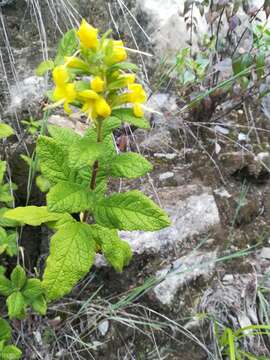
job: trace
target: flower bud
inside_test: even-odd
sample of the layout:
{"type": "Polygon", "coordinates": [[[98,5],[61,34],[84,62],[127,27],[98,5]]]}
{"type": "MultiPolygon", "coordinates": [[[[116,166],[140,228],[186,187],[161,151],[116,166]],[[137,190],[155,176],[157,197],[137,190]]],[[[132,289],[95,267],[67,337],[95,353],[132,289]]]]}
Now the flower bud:
{"type": "Polygon", "coordinates": [[[105,86],[105,82],[100,78],[102,77],[97,76],[91,80],[91,86],[92,90],[93,90],[98,93],[103,91],[105,86]]]}
{"type": "Polygon", "coordinates": [[[103,97],[101,97],[96,101],[95,106],[96,113],[100,116],[104,117],[105,118],[111,115],[111,109],[109,105],[103,97]]]}
{"type": "Polygon", "coordinates": [[[79,29],[77,33],[79,37],[81,43],[87,48],[92,49],[96,49],[99,43],[98,38],[98,29],[95,28],[86,22],[87,21],[83,19],[79,29]]]}

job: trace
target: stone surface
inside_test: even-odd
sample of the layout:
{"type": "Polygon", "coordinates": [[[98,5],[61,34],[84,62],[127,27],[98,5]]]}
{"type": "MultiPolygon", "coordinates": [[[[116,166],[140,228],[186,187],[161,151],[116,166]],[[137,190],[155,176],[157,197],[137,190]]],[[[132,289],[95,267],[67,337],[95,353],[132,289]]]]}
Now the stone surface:
{"type": "Polygon", "coordinates": [[[270,259],[270,247],[265,247],[263,248],[262,249],[260,255],[260,257],[267,259],[270,259]]]}
{"type": "Polygon", "coordinates": [[[196,280],[201,275],[205,280],[210,277],[214,268],[216,256],[216,252],[210,252],[206,253],[200,252],[191,252],[191,254],[180,258],[173,262],[172,266],[167,267],[157,272],[156,277],[162,282],[153,289],[156,299],[164,305],[169,305],[173,302],[174,298],[177,293],[183,286],[188,285],[192,281],[196,280]]]}

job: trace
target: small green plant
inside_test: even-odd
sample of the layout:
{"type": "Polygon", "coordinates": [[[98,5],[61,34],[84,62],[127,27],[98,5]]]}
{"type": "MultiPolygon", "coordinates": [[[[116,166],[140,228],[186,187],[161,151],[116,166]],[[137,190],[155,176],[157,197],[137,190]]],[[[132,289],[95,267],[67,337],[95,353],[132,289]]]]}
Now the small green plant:
{"type": "Polygon", "coordinates": [[[218,341],[219,348],[222,354],[223,355],[230,360],[269,360],[269,357],[263,356],[258,356],[244,350],[241,346],[241,340],[245,337],[251,337],[265,335],[270,335],[270,325],[252,325],[236,330],[235,331],[228,327],[224,327],[221,334],[218,329],[218,325],[216,323],[215,330],[215,334],[218,341]]]}
{"type": "MultiPolygon", "coordinates": [[[[108,184],[111,178],[124,178],[131,179],[140,177],[152,170],[152,165],[142,156],[134,152],[118,153],[115,149],[112,132],[124,122],[146,129],[150,127],[143,115],[143,111],[146,94],[141,85],[135,82],[136,65],[126,61],[127,53],[122,41],[109,39],[109,31],[100,38],[96,29],[83,20],[78,31],[72,30],[65,34],[59,46],[56,58],[42,63],[36,71],[40,76],[51,69],[55,86],[49,95],[53,103],[48,108],[62,106],[69,115],[79,112],[86,117],[89,127],[82,136],[69,129],[48,126],[49,136],[39,136],[36,150],[39,169],[48,186],[46,200],[48,205],[39,207],[35,206],[18,207],[5,213],[5,218],[33,226],[45,224],[55,232],[51,239],[50,252],[41,284],[48,301],[58,299],[70,292],[80,279],[87,274],[93,264],[96,252],[101,253],[117,272],[130,262],[132,254],[129,244],[119,238],[118,230],[134,230],[155,231],[168,226],[170,222],[168,216],[151,200],[138,190],[108,194],[108,184]],[[80,221],[75,219],[74,214],[79,214],[80,221]]],[[[35,281],[38,291],[37,300],[31,294],[29,302],[25,293],[28,283],[36,279],[31,279],[19,287],[10,296],[23,298],[19,312],[24,314],[26,306],[30,305],[40,313],[45,313],[45,300],[39,283],[35,281]]]]}
{"type": "Polygon", "coordinates": [[[21,350],[16,347],[16,346],[8,344],[11,338],[12,331],[10,326],[8,322],[0,317],[0,359],[8,359],[13,360],[20,359],[22,354],[21,350]]]}

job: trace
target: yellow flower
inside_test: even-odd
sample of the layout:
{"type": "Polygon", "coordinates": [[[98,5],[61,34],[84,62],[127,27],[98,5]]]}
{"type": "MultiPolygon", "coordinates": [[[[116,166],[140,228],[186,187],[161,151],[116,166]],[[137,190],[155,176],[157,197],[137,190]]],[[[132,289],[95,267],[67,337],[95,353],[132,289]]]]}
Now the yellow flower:
{"type": "Polygon", "coordinates": [[[127,53],[124,47],[123,41],[119,40],[115,41],[113,41],[113,49],[112,54],[109,59],[109,63],[112,64],[124,61],[127,59],[127,53]]]}
{"type": "Polygon", "coordinates": [[[85,101],[82,108],[82,112],[83,112],[88,115],[89,118],[94,119],[96,117],[95,106],[95,101],[93,100],[89,100],[89,99],[85,101]]]}
{"type": "Polygon", "coordinates": [[[65,66],[62,65],[57,67],[53,70],[53,78],[56,85],[56,86],[53,92],[53,99],[54,101],[59,103],[59,105],[63,103],[64,105],[64,109],[69,115],[72,111],[69,106],[69,104],[75,101],[77,94],[75,88],[75,84],[67,82],[69,81],[69,75],[65,67],[65,66]]]}
{"type": "Polygon", "coordinates": [[[97,76],[91,80],[91,86],[92,90],[93,90],[98,93],[104,91],[105,85],[104,79],[103,81],[101,78],[102,77],[97,76]]]}
{"type": "Polygon", "coordinates": [[[80,27],[77,33],[79,37],[81,43],[86,47],[90,49],[96,49],[99,43],[98,38],[98,29],[94,28],[94,27],[87,23],[87,21],[83,19],[81,23],[80,27]]]}
{"type": "Polygon", "coordinates": [[[60,65],[60,66],[55,67],[53,71],[53,79],[56,85],[60,86],[68,82],[69,78],[69,74],[64,65],[60,65]]]}
{"type": "Polygon", "coordinates": [[[88,99],[92,100],[96,100],[100,97],[99,96],[95,91],[88,89],[90,90],[84,90],[78,93],[79,97],[80,97],[87,100],[88,99]]]}
{"type": "Polygon", "coordinates": [[[144,116],[144,112],[140,103],[135,103],[133,107],[133,112],[136,117],[142,117],[144,116]]]}
{"type": "Polygon", "coordinates": [[[95,107],[96,113],[100,116],[104,117],[105,118],[111,115],[111,108],[104,98],[103,97],[99,97],[99,98],[95,103],[95,107]]]}
{"type": "Polygon", "coordinates": [[[145,102],[147,98],[146,94],[144,90],[140,84],[135,83],[133,84],[129,84],[128,87],[129,92],[128,95],[128,101],[132,103],[143,103],[145,102]]]}

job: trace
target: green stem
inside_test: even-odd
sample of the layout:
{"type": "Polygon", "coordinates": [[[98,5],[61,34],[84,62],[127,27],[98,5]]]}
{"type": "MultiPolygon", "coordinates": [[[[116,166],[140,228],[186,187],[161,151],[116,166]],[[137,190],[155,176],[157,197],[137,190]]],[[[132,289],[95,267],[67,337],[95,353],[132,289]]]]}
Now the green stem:
{"type": "MultiPolygon", "coordinates": [[[[98,160],[96,160],[93,165],[92,171],[92,175],[90,185],[90,189],[93,190],[96,188],[96,180],[98,172],[99,167],[99,163],[98,160]]],[[[97,141],[98,143],[102,143],[102,121],[101,119],[97,119],[97,141]]],[[[83,216],[83,222],[87,222],[89,212],[86,211],[83,216]]]]}

